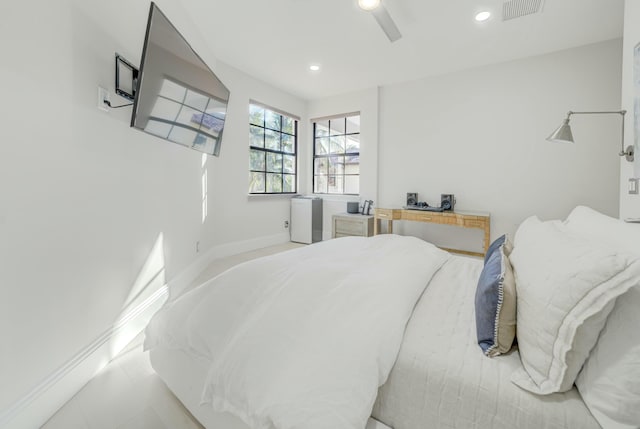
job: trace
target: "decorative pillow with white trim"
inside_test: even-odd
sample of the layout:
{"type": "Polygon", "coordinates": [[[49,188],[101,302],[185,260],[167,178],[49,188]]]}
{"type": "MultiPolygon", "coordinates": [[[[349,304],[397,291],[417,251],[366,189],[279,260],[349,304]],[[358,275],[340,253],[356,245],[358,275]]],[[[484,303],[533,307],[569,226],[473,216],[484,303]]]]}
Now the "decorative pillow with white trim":
{"type": "Polygon", "coordinates": [[[539,394],[550,394],[571,389],[578,374],[598,338],[615,303],[616,298],[635,285],[640,277],[640,260],[615,248],[600,244],[569,231],[561,224],[528,219],[519,228],[510,258],[515,274],[517,293],[517,333],[520,356],[523,367],[513,374],[512,381],[523,389],[539,394]]]}
{"type": "Polygon", "coordinates": [[[480,276],[476,291],[475,304],[476,327],[478,343],[486,356],[493,357],[508,352],[511,348],[515,336],[516,326],[516,295],[514,275],[508,257],[508,252],[512,247],[505,234],[492,243],[485,258],[485,265],[480,276]]]}

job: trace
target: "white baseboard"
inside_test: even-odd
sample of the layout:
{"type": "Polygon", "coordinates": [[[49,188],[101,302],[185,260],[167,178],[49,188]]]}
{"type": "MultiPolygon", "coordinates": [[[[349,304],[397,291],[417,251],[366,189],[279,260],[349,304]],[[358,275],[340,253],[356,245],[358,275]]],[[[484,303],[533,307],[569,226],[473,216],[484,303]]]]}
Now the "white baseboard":
{"type": "Polygon", "coordinates": [[[168,286],[162,286],[146,299],[121,316],[116,323],[103,332],[93,341],[82,349],[63,365],[44,379],[29,392],[0,415],[0,428],[37,428],[42,426],[58,409],[72,397],[100,370],[128,344],[146,325],[152,316],[164,303],[168,295],[168,286]]]}
{"type": "Polygon", "coordinates": [[[83,348],[63,365],[48,376],[9,408],[0,414],[0,428],[13,429],[24,429],[39,428],[62,406],[70,399],[98,372],[108,363],[134,338],[146,327],[154,313],[159,310],[168,297],[169,287],[180,289],[189,285],[210,263],[216,259],[287,242],[289,241],[289,233],[284,233],[216,246],[210,249],[165,285],[161,287],[146,299],[121,316],[116,323],[103,332],[92,342],[83,348]]]}

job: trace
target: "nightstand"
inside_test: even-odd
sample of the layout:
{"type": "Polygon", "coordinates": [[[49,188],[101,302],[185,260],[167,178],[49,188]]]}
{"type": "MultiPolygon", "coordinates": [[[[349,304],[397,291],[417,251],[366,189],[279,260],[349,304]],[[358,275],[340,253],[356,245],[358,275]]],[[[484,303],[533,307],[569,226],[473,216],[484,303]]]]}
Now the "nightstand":
{"type": "Polygon", "coordinates": [[[348,236],[357,236],[368,237],[373,236],[374,228],[374,216],[370,215],[352,214],[344,213],[342,214],[336,214],[332,216],[332,238],[336,238],[348,236]]]}

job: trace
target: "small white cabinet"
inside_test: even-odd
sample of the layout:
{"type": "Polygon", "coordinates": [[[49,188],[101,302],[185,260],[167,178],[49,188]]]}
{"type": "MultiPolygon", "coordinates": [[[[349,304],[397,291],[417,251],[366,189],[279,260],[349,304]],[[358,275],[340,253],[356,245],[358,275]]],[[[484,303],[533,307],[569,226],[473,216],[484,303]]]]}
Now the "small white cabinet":
{"type": "Polygon", "coordinates": [[[357,236],[368,237],[373,236],[374,216],[370,215],[352,214],[345,213],[341,214],[336,214],[332,216],[332,238],[336,238],[348,236],[357,236]]]}

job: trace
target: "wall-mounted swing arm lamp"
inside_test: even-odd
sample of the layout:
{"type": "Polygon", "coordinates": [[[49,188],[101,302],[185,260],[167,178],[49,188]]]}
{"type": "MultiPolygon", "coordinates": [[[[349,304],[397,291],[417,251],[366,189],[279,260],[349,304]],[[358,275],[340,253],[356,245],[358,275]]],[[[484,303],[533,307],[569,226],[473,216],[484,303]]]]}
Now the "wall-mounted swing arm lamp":
{"type": "Polygon", "coordinates": [[[621,115],[622,123],[621,150],[618,155],[625,157],[627,161],[632,162],[634,161],[634,148],[630,145],[625,148],[624,143],[624,115],[627,113],[626,110],[620,110],[618,111],[591,111],[577,112],[569,111],[566,118],[561,126],[556,129],[547,139],[548,141],[555,142],[568,142],[573,143],[574,141],[571,129],[569,122],[572,115],[579,114],[617,114],[621,115]]]}

